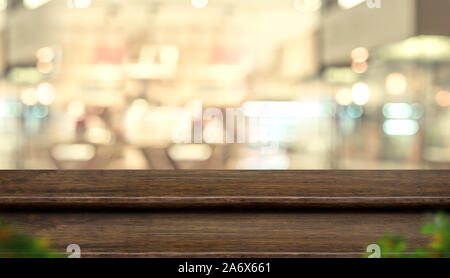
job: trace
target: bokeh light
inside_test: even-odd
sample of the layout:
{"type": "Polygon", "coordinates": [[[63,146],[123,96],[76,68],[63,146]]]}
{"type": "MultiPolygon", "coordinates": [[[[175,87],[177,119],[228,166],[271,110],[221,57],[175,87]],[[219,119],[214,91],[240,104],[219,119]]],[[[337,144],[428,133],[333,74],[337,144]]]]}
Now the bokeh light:
{"type": "Polygon", "coordinates": [[[37,104],[38,100],[36,89],[32,88],[28,88],[24,90],[23,91],[21,94],[21,100],[25,105],[30,106],[37,104]]]}
{"type": "Polygon", "coordinates": [[[436,101],[436,103],[440,106],[445,107],[450,106],[450,92],[448,91],[442,90],[438,92],[435,97],[436,101]]]}
{"type": "Polygon", "coordinates": [[[352,94],[352,90],[351,89],[343,88],[345,89],[340,89],[336,94],[336,99],[337,103],[343,106],[347,106],[351,104],[352,104],[353,100],[352,94]]]}
{"type": "Polygon", "coordinates": [[[37,96],[40,103],[44,105],[49,105],[54,101],[55,97],[55,90],[52,84],[48,83],[43,83],[39,85],[37,89],[37,96]]]}
{"type": "Polygon", "coordinates": [[[352,88],[352,97],[354,102],[359,105],[363,105],[367,104],[370,98],[371,94],[370,89],[368,85],[364,83],[356,83],[352,88]]]}
{"type": "Polygon", "coordinates": [[[362,63],[367,61],[369,57],[369,51],[367,48],[363,47],[358,47],[351,52],[351,57],[354,62],[358,63],[362,63]]]}
{"type": "Polygon", "coordinates": [[[406,92],[407,86],[407,81],[406,76],[400,73],[391,73],[386,77],[386,81],[385,83],[386,89],[390,94],[395,95],[400,95],[406,92]]]}

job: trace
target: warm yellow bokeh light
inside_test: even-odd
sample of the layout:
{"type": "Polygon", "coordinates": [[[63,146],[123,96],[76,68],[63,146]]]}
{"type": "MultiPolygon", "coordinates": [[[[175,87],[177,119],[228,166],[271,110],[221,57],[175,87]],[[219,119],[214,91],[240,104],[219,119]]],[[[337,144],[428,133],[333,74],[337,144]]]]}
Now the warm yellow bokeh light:
{"type": "Polygon", "coordinates": [[[33,88],[28,88],[23,91],[21,95],[21,100],[25,105],[30,106],[37,104],[38,100],[38,98],[36,90],[33,88]]]}
{"type": "Polygon", "coordinates": [[[369,51],[367,48],[363,47],[358,47],[351,52],[351,57],[354,62],[360,63],[365,62],[368,60],[369,56],[369,51]]]}
{"type": "Polygon", "coordinates": [[[48,63],[52,61],[54,59],[56,54],[55,53],[53,49],[49,47],[45,47],[40,49],[36,52],[36,58],[37,58],[39,62],[48,63]]]}
{"type": "Polygon", "coordinates": [[[43,83],[39,85],[37,89],[37,96],[40,103],[44,105],[49,105],[54,101],[55,97],[55,90],[53,86],[49,83],[43,83]]]}
{"type": "Polygon", "coordinates": [[[347,106],[351,104],[352,104],[353,100],[352,94],[352,90],[350,89],[344,88],[346,89],[340,89],[336,94],[336,99],[337,103],[343,106],[347,106]]]}
{"type": "Polygon", "coordinates": [[[392,73],[387,76],[385,86],[386,84],[386,89],[390,94],[395,95],[400,95],[406,92],[407,86],[407,82],[406,78],[403,74],[399,73],[392,73]]]}
{"type": "Polygon", "coordinates": [[[437,93],[435,98],[438,105],[444,107],[450,106],[450,92],[442,90],[437,93]]]}
{"type": "Polygon", "coordinates": [[[370,89],[368,85],[364,83],[358,83],[354,85],[352,89],[352,97],[354,102],[358,105],[364,105],[369,102],[370,96],[370,89]]]}

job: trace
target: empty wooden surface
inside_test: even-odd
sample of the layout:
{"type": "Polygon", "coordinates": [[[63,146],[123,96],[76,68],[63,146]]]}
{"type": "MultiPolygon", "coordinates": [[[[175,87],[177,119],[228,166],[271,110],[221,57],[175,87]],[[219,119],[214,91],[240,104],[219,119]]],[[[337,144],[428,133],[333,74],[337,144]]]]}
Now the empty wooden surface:
{"type": "Polygon", "coordinates": [[[167,212],[165,213],[68,213],[64,214],[54,213],[22,213],[2,214],[6,221],[14,224],[22,231],[51,239],[53,246],[63,253],[69,244],[79,244],[84,257],[361,257],[364,253],[365,247],[386,234],[403,234],[411,246],[427,244],[427,240],[419,234],[420,227],[426,219],[426,214],[410,213],[389,213],[323,212],[319,213],[297,212],[254,212],[250,213],[198,212],[185,212],[179,213],[167,212]]]}
{"type": "Polygon", "coordinates": [[[328,208],[336,209],[371,208],[445,208],[450,205],[450,170],[440,171],[0,171],[0,208],[16,207],[45,208],[103,208],[133,209],[168,208],[315,208],[321,209],[328,208]]]}
{"type": "Polygon", "coordinates": [[[404,235],[410,246],[425,245],[428,240],[419,234],[421,225],[428,219],[427,213],[450,208],[450,171],[0,171],[0,217],[21,231],[50,239],[54,247],[63,252],[68,244],[80,244],[83,257],[362,257],[365,247],[387,233],[404,235]]]}

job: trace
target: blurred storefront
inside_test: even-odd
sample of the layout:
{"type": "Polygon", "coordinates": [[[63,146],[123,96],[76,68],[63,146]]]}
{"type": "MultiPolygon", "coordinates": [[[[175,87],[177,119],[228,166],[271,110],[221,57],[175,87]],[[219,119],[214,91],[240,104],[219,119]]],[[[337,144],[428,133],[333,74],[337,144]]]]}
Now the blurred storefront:
{"type": "Polygon", "coordinates": [[[450,19],[444,12],[450,10],[450,2],[446,0],[381,0],[381,7],[369,7],[365,1],[353,0],[127,0],[0,0],[1,17],[0,68],[3,72],[0,87],[0,169],[406,169],[450,169],[450,19]]]}

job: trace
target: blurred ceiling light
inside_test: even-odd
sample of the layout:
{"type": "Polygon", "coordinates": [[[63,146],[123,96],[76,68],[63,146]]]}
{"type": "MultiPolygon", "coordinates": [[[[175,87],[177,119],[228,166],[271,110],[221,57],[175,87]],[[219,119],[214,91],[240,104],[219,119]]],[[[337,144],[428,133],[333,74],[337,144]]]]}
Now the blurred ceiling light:
{"type": "Polygon", "coordinates": [[[32,106],[36,104],[37,104],[38,100],[37,93],[35,89],[33,88],[28,88],[23,91],[20,98],[23,103],[28,106],[32,106]]]}
{"type": "Polygon", "coordinates": [[[95,149],[92,145],[88,144],[61,144],[54,147],[51,151],[52,156],[57,160],[62,161],[87,161],[92,159],[95,155],[95,149]]]}
{"type": "Polygon", "coordinates": [[[194,8],[199,8],[197,9],[204,8],[209,4],[207,3],[210,1],[206,0],[191,0],[191,3],[194,8]]]}
{"type": "Polygon", "coordinates": [[[383,130],[387,135],[394,136],[410,136],[414,135],[418,132],[419,128],[419,124],[414,120],[388,120],[384,122],[383,126],[383,130]]]}
{"type": "Polygon", "coordinates": [[[399,73],[392,73],[387,76],[385,84],[386,88],[386,89],[390,94],[395,95],[400,95],[406,92],[407,86],[407,82],[406,78],[403,74],[399,73]]]}
{"type": "Polygon", "coordinates": [[[23,5],[27,8],[32,10],[38,8],[47,3],[51,1],[52,0],[23,0],[23,5]]]}
{"type": "Polygon", "coordinates": [[[69,102],[67,109],[67,111],[70,117],[77,119],[83,116],[84,115],[86,110],[85,105],[83,102],[79,101],[74,101],[70,103],[69,102]]]}
{"type": "Polygon", "coordinates": [[[366,72],[368,68],[368,66],[367,62],[354,62],[356,61],[352,62],[352,70],[356,73],[361,74],[366,72]]]}
{"type": "Polygon", "coordinates": [[[351,52],[351,57],[354,62],[359,62],[359,63],[368,61],[369,55],[369,51],[367,48],[363,47],[358,47],[351,52]]]}
{"type": "Polygon", "coordinates": [[[87,8],[91,5],[92,1],[93,0],[67,0],[67,7],[72,8],[76,8],[80,9],[87,8]]]}
{"type": "Polygon", "coordinates": [[[407,119],[413,116],[413,108],[410,104],[406,103],[388,103],[383,106],[383,110],[382,110],[384,117],[391,119],[407,119]]]}
{"type": "Polygon", "coordinates": [[[350,9],[366,1],[364,0],[338,0],[338,4],[341,8],[346,9],[350,9]]]}
{"type": "Polygon", "coordinates": [[[321,8],[322,4],[322,1],[320,0],[295,0],[294,5],[295,9],[300,12],[312,12],[317,11],[321,8]]]}
{"type": "Polygon", "coordinates": [[[37,89],[37,96],[40,103],[44,105],[49,105],[54,101],[55,97],[55,90],[52,84],[48,83],[43,83],[39,85],[37,89]]]}
{"type": "Polygon", "coordinates": [[[8,5],[8,1],[6,0],[0,0],[0,11],[3,11],[7,9],[8,5]]]}
{"type": "Polygon", "coordinates": [[[358,105],[364,105],[369,101],[370,97],[370,89],[368,85],[364,83],[356,83],[352,88],[352,97],[354,102],[358,105]]]}
{"type": "Polygon", "coordinates": [[[55,57],[55,52],[52,48],[48,47],[46,47],[39,49],[36,53],[36,58],[37,58],[39,62],[43,62],[48,63],[52,61],[55,57]]]}
{"type": "Polygon", "coordinates": [[[450,106],[450,92],[442,90],[437,93],[435,98],[438,105],[444,107],[450,106]]]}
{"type": "Polygon", "coordinates": [[[350,89],[344,88],[346,89],[340,89],[336,94],[336,99],[337,103],[343,106],[347,106],[351,104],[352,104],[353,100],[352,95],[352,90],[350,89]]]}
{"type": "Polygon", "coordinates": [[[182,144],[184,145],[175,145],[171,147],[168,152],[171,158],[176,161],[205,161],[210,158],[212,154],[212,150],[210,146],[205,144],[186,144],[188,145],[182,144]]]}

